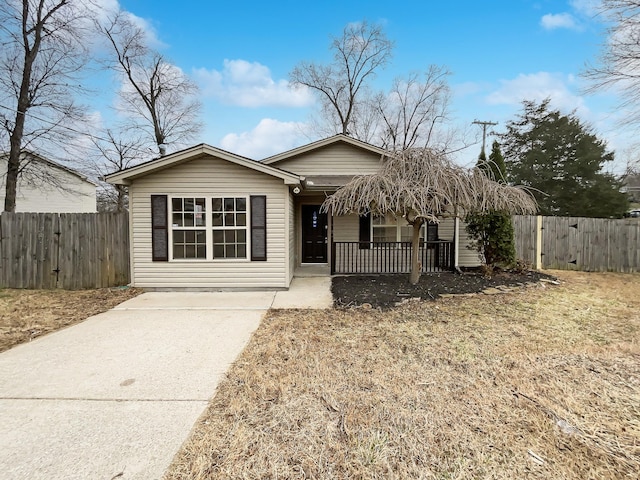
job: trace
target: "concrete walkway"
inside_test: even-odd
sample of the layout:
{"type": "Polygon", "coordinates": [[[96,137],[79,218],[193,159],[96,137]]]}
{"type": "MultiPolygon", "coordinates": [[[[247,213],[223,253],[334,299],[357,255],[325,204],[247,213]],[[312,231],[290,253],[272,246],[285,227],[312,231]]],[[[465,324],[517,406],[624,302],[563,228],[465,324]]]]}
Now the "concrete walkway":
{"type": "Polygon", "coordinates": [[[326,308],[331,306],[328,277],[294,279],[291,290],[280,292],[224,292],[202,293],[150,292],[132,299],[105,313],[0,354],[0,468],[2,479],[156,479],[161,477],[208,403],[225,372],[246,345],[268,308],[326,308]]]}

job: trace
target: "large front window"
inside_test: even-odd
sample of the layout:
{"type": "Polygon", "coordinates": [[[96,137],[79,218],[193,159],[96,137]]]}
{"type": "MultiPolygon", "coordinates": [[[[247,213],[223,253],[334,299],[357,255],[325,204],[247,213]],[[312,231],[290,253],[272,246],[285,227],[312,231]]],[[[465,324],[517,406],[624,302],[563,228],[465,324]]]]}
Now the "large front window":
{"type": "MultiPolygon", "coordinates": [[[[371,223],[372,233],[371,237],[375,243],[382,242],[411,242],[413,227],[402,217],[397,217],[392,214],[387,214],[384,216],[374,216],[371,223]]],[[[437,230],[437,224],[432,222],[428,222],[423,225],[420,235],[422,241],[432,241],[437,240],[438,235],[437,230]]]]}
{"type": "Polygon", "coordinates": [[[248,250],[248,233],[247,229],[248,205],[247,197],[173,197],[171,201],[171,231],[172,259],[199,259],[203,260],[226,259],[246,259],[248,250]]]}

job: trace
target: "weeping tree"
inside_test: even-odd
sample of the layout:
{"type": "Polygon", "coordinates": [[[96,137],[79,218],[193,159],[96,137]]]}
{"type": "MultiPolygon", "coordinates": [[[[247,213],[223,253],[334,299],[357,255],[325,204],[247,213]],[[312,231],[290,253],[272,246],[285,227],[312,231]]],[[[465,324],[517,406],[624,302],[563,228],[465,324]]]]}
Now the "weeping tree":
{"type": "Polygon", "coordinates": [[[530,214],[538,210],[535,200],[525,189],[496,182],[476,168],[470,170],[454,164],[444,155],[429,149],[409,149],[385,158],[377,174],[358,176],[325,200],[322,206],[322,211],[338,215],[352,214],[382,216],[390,213],[398,217],[404,217],[412,227],[412,259],[410,283],[415,284],[419,281],[422,266],[419,259],[420,230],[424,223],[429,221],[438,222],[445,217],[459,217],[471,212],[507,211],[513,213],[530,214]]]}

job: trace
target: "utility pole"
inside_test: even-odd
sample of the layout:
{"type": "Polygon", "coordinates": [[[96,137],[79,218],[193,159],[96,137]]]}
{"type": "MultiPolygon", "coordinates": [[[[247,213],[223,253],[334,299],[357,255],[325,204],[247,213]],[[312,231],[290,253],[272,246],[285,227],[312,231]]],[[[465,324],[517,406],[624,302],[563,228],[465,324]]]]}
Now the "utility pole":
{"type": "Polygon", "coordinates": [[[475,120],[471,123],[473,124],[477,124],[482,126],[483,130],[482,150],[483,151],[481,152],[486,154],[485,148],[486,140],[486,132],[487,126],[492,126],[497,125],[497,122],[485,121],[481,121],[475,120]]]}

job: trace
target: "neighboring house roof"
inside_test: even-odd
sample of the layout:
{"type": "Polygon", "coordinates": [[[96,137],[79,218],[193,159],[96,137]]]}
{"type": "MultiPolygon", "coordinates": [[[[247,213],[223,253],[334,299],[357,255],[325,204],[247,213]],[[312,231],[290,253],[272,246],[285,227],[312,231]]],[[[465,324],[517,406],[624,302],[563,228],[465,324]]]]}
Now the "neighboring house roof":
{"type": "Polygon", "coordinates": [[[337,135],[313,142],[273,156],[267,158],[261,161],[263,164],[270,165],[283,161],[308,152],[314,150],[337,143],[344,143],[381,155],[387,155],[389,152],[384,149],[342,134],[337,134],[337,135]]]}
{"type": "MultiPolygon", "coordinates": [[[[91,180],[85,175],[71,168],[49,159],[37,153],[27,149],[23,149],[21,152],[21,155],[31,157],[31,159],[57,169],[64,171],[77,177],[80,179],[92,184],[92,185],[97,186],[97,183],[91,180]]],[[[8,160],[9,152],[1,152],[0,157],[4,160],[8,160]]],[[[2,172],[2,174],[6,174],[6,172],[2,172]]]]}
{"type": "Polygon", "coordinates": [[[210,155],[227,161],[283,180],[285,184],[298,185],[302,181],[301,177],[292,173],[265,164],[203,143],[168,155],[157,158],[139,165],[128,168],[124,170],[107,175],[105,179],[108,183],[128,185],[134,179],[145,176],[151,173],[177,165],[203,155],[210,155]]]}

